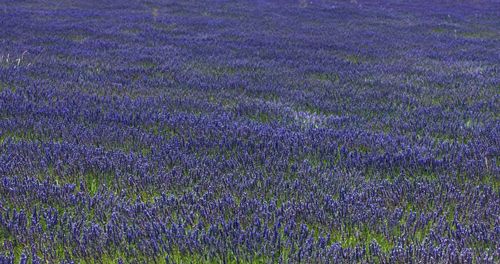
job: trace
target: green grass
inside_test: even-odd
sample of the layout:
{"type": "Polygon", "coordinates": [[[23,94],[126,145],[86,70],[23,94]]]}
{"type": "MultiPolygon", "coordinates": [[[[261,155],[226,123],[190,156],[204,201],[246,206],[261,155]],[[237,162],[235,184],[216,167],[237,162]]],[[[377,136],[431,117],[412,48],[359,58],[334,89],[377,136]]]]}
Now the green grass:
{"type": "Polygon", "coordinates": [[[16,86],[12,85],[11,85],[8,83],[0,80],[0,92],[7,90],[11,90],[9,91],[14,92],[16,91],[16,86]]]}
{"type": "Polygon", "coordinates": [[[370,227],[366,225],[360,227],[356,226],[347,225],[340,230],[332,232],[333,236],[332,235],[330,244],[338,243],[344,248],[353,248],[357,246],[361,246],[368,247],[372,241],[376,241],[379,246],[381,247],[382,251],[386,253],[391,251],[394,246],[394,242],[386,238],[383,233],[378,233],[370,229],[370,227]]]}
{"type": "Polygon", "coordinates": [[[441,27],[436,27],[431,30],[431,31],[435,33],[442,33],[446,32],[446,29],[441,27]]]}
{"type": "Polygon", "coordinates": [[[338,74],[334,73],[314,73],[309,75],[309,78],[313,80],[321,81],[326,82],[338,83],[340,80],[340,78],[338,74]]]}
{"type": "Polygon", "coordinates": [[[359,64],[361,63],[361,59],[360,56],[351,54],[346,56],[345,55],[345,59],[350,62],[354,64],[359,64]]]}
{"type": "Polygon", "coordinates": [[[146,69],[152,69],[158,67],[158,64],[150,60],[144,60],[138,63],[138,64],[141,68],[146,69]]]}
{"type": "Polygon", "coordinates": [[[479,30],[477,31],[461,32],[459,35],[465,38],[474,39],[500,39],[500,35],[498,32],[487,30],[479,30]]]}

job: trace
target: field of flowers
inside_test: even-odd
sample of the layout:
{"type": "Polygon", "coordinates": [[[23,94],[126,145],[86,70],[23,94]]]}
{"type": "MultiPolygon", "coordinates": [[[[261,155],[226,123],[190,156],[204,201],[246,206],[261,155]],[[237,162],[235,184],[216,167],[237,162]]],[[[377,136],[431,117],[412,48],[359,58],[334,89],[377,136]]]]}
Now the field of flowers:
{"type": "Polygon", "coordinates": [[[75,1],[1,0],[0,5],[0,263],[392,263],[500,263],[500,2],[493,0],[433,1],[376,0],[364,1],[233,1],[101,0],[75,1]]]}

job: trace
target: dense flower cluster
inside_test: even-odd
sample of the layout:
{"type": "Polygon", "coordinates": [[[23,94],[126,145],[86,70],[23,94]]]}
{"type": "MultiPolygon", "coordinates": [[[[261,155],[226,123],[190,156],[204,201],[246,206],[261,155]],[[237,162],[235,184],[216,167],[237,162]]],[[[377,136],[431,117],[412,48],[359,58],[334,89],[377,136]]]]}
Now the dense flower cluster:
{"type": "Polygon", "coordinates": [[[0,1],[0,263],[435,263],[500,263],[500,51],[499,3],[495,1],[351,1],[63,1],[0,1]]]}

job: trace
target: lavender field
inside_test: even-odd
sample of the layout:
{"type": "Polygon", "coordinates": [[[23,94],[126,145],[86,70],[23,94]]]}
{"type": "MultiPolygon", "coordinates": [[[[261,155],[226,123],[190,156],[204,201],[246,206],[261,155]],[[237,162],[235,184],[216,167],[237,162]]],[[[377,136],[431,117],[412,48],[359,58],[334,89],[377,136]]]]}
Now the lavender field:
{"type": "Polygon", "coordinates": [[[22,263],[452,263],[500,263],[500,2],[496,0],[441,0],[275,1],[59,0],[0,0],[0,264],[22,263]]]}

